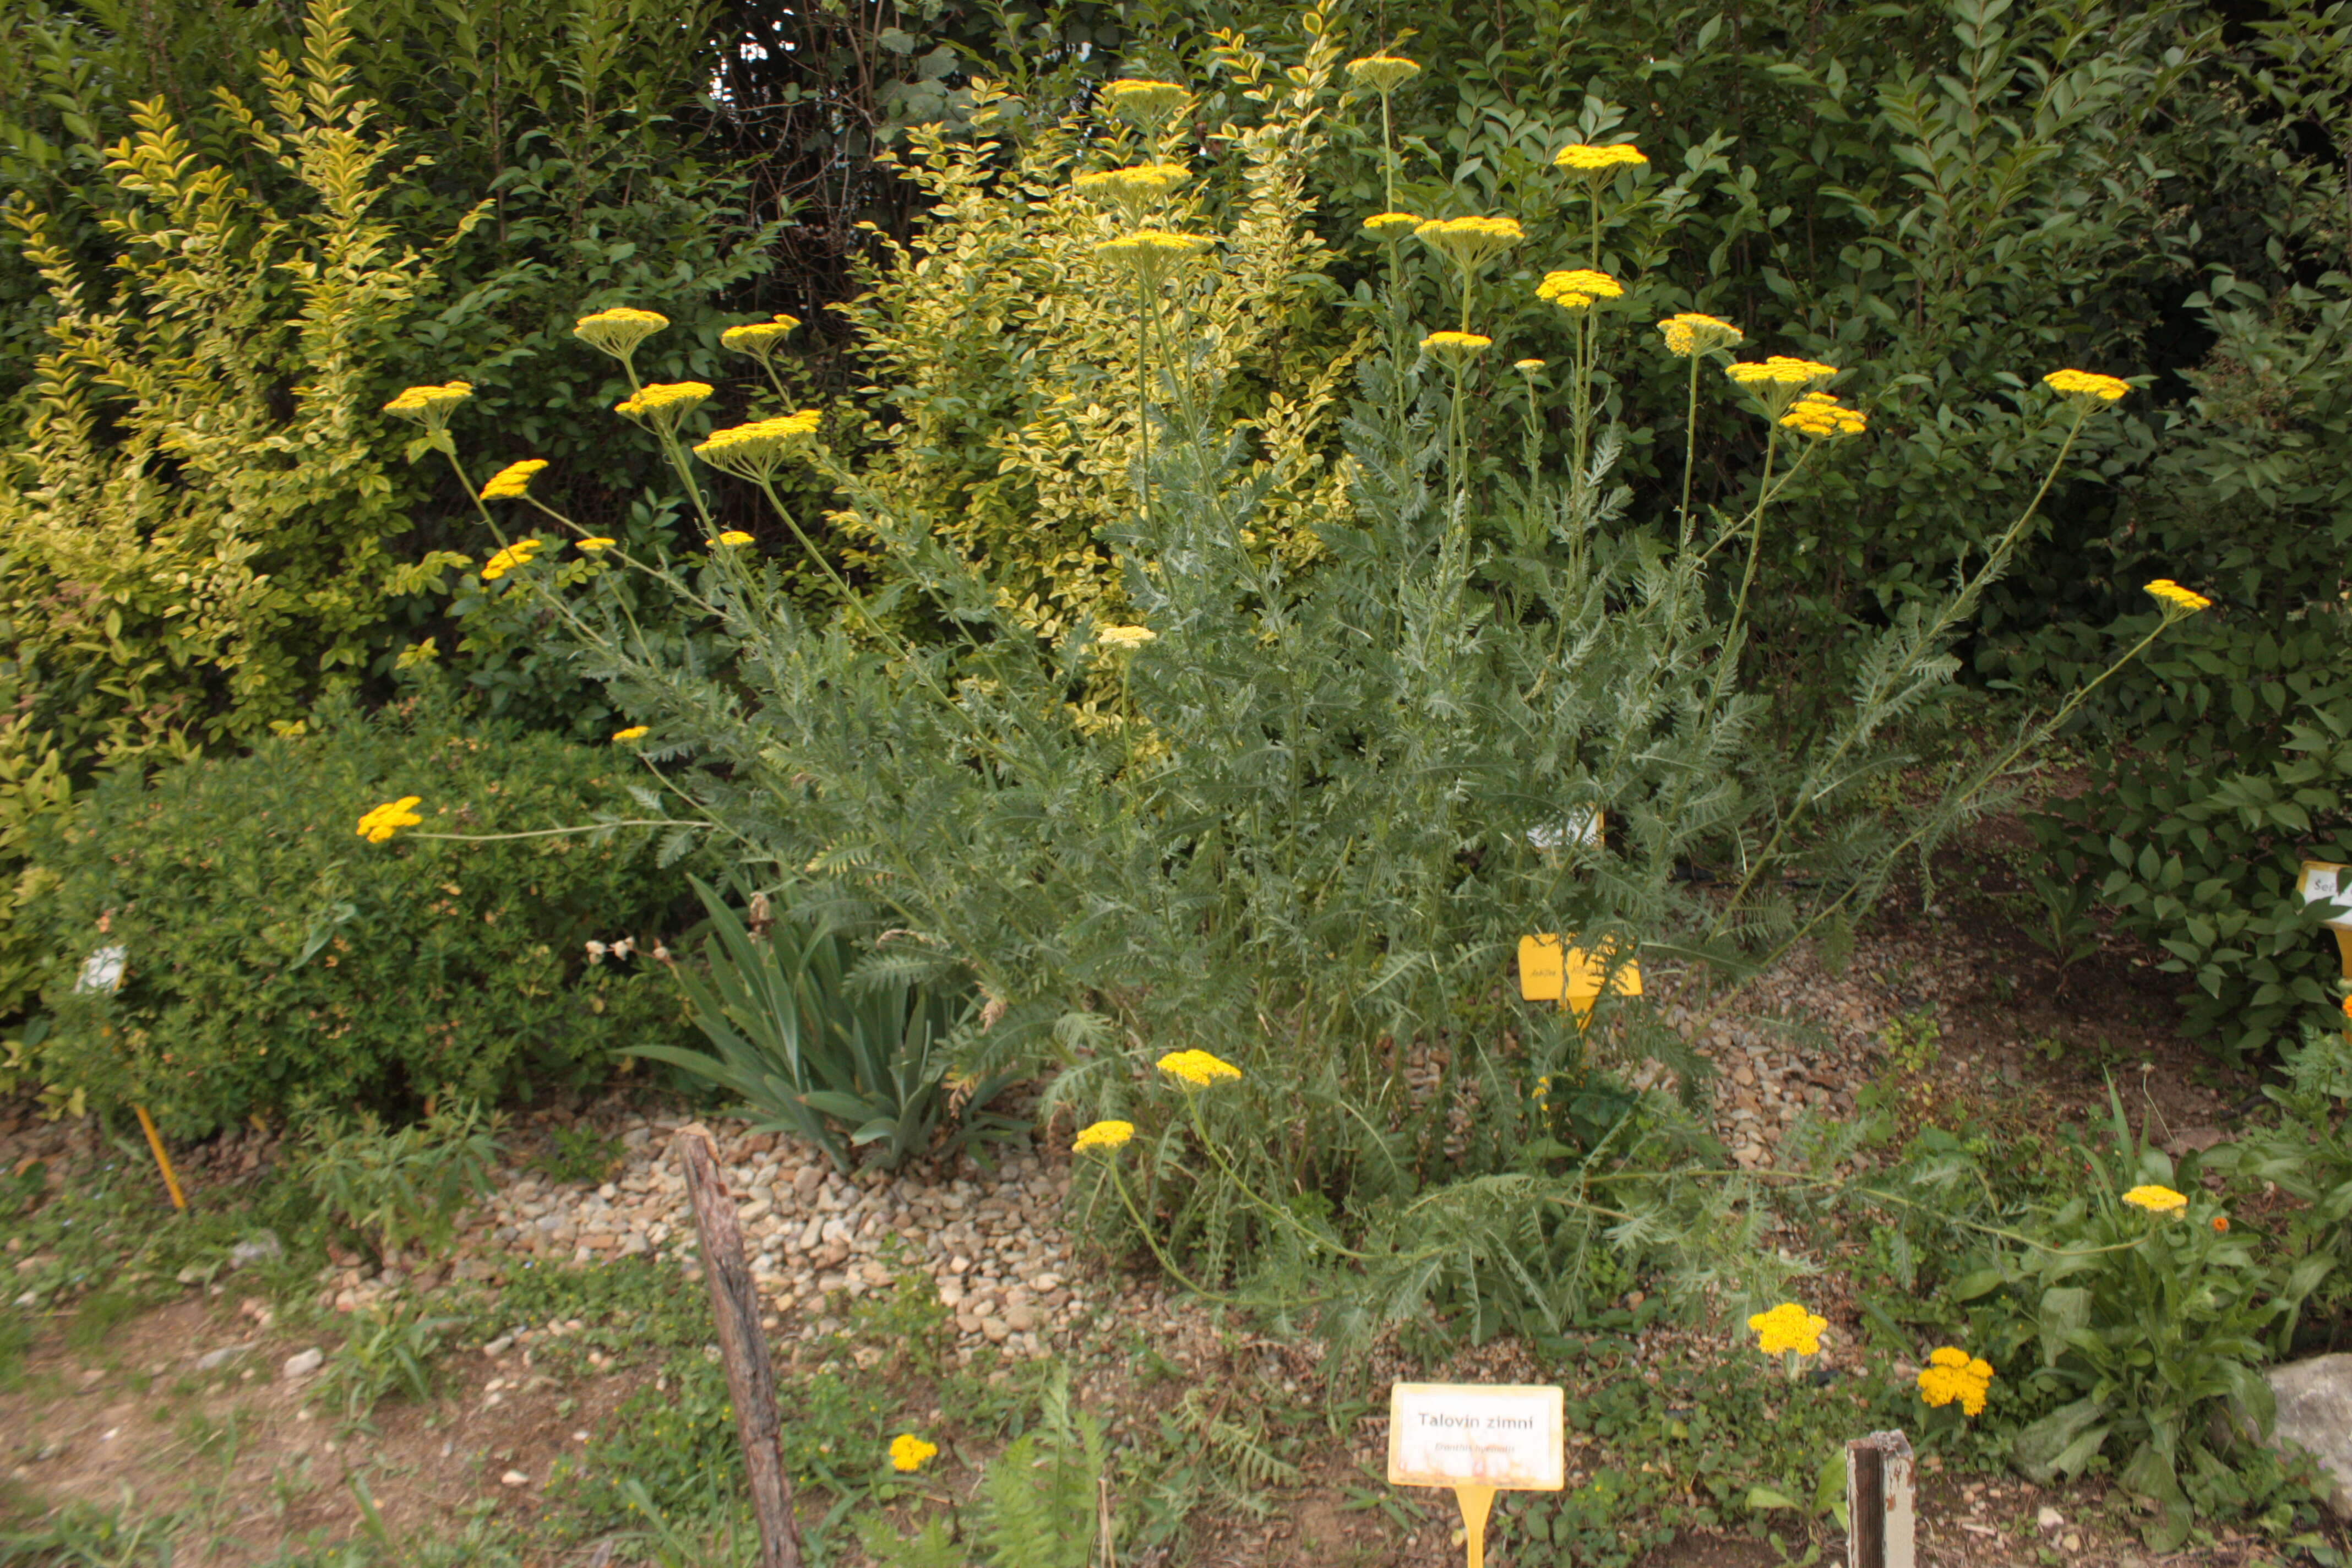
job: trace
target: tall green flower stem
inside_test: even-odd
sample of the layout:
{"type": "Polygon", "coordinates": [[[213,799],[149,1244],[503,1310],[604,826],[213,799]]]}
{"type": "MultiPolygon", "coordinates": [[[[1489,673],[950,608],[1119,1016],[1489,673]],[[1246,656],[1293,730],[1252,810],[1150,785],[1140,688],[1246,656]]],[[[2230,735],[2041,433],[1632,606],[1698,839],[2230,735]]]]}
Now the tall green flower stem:
{"type": "Polygon", "coordinates": [[[1760,558],[1760,542],[1766,508],[1773,491],[1771,481],[1779,441],[1778,433],[1780,427],[1777,419],[1768,425],[1768,438],[1757,504],[1751,515],[1748,552],[1740,585],[1725,635],[1727,647],[1737,636],[1743,624],[1746,606],[1760,558]]]}
{"type": "Polygon", "coordinates": [[[1695,346],[1689,357],[1690,363],[1687,382],[1685,424],[1685,458],[1682,480],[1680,504],[1680,547],[1687,551],[1691,542],[1693,520],[1690,507],[1694,478],[1696,438],[1696,416],[1699,370],[1702,356],[1695,346]]]}
{"type": "MultiPolygon", "coordinates": [[[[2011,556],[2061,468],[2090,410],[2081,406],[2049,468],[2028,505],[1999,537],[1982,563],[1933,621],[1915,635],[1908,658],[1886,662],[1855,704],[1857,713],[1875,713],[1890,693],[1973,607],[1986,587],[2004,571],[2011,556]]],[[[1871,731],[1864,724],[1850,724],[1827,758],[1809,771],[1807,780],[1710,927],[1708,937],[1719,935],[1793,828],[1828,791],[1813,781],[1836,779],[1848,757],[1871,731]]],[[[2154,633],[2067,701],[2052,723],[2072,714],[2091,693],[2153,639],[2154,633]]],[[[1808,931],[1846,900],[1843,896],[1805,925],[1808,931]]],[[[2000,766],[2005,767],[2025,750],[2028,742],[2021,741],[2000,766]]],[[[1901,847],[1916,843],[1923,829],[1915,829],[1901,847]]],[[[1752,525],[1760,532],[1762,496],[1752,525]]],[[[2172,622],[2169,614],[2157,632],[2172,622]]],[[[2044,725],[2036,736],[2049,733],[2044,725]]]]}

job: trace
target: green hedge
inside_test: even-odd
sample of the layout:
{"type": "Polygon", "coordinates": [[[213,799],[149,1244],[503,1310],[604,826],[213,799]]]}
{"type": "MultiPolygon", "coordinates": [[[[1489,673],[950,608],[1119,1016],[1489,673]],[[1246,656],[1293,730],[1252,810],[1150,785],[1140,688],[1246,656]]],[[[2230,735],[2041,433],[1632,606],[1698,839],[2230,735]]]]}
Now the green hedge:
{"type": "Polygon", "coordinates": [[[282,1111],[311,1099],[400,1111],[445,1089],[473,1099],[511,1096],[601,1073],[615,1049],[680,1039],[684,1020],[677,987],[650,958],[589,964],[585,943],[631,936],[646,950],[671,924],[685,881],[639,830],[479,843],[416,837],[418,832],[498,834],[639,815],[626,791],[637,770],[633,758],[540,734],[476,726],[467,733],[436,713],[413,711],[372,719],[331,715],[318,733],[266,741],[253,755],[109,779],[36,837],[35,858],[60,879],[32,921],[47,958],[43,998],[51,1024],[37,1050],[40,1076],[103,1107],[141,1103],[179,1135],[204,1134],[257,1110],[282,1111]],[[356,837],[356,819],[380,802],[420,795],[420,827],[381,845],[356,837]],[[93,955],[110,947],[127,955],[118,989],[91,989],[84,981],[93,955]]]}

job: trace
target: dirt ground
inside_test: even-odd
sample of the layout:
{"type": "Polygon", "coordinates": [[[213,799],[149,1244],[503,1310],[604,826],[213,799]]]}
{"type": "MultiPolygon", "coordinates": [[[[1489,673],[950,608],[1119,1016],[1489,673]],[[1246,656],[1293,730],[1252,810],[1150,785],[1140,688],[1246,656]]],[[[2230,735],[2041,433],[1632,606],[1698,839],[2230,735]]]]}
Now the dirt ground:
{"type": "MultiPolygon", "coordinates": [[[[348,1539],[363,1524],[355,1479],[393,1531],[450,1534],[486,1516],[526,1526],[541,1512],[541,1484],[652,1372],[589,1370],[557,1381],[521,1351],[453,1352],[436,1401],[383,1403],[368,1433],[343,1433],[280,1370],[319,1340],[271,1325],[263,1303],[241,1296],[234,1276],[120,1324],[96,1350],[76,1356],[54,1326],[35,1343],[21,1387],[0,1397],[0,1472],[16,1489],[16,1513],[76,1499],[185,1513],[216,1543],[208,1563],[247,1568],[306,1538],[348,1539]]],[[[2102,1116],[2109,1081],[2176,1147],[2203,1146],[2261,1102],[2253,1074],[2224,1068],[2174,1029],[2176,980],[2146,950],[2116,942],[2062,974],[2020,927],[2019,883],[2003,870],[1998,827],[1975,855],[1951,858],[1933,905],[1891,898],[1843,973],[1830,977],[1806,960],[1783,980],[1830,1030],[1822,1070],[1858,1079],[1874,1065],[1849,1043],[1894,1018],[1932,1008],[1942,1043],[1929,1072],[1934,1095],[1966,1097],[1986,1119],[2041,1126],[2102,1116]]],[[[2013,1479],[1929,1475],[1923,1478],[1919,1563],[1937,1568],[2178,1563],[2228,1568],[2280,1561],[2259,1542],[2232,1539],[2159,1559],[2091,1521],[2094,1490],[2038,1491],[2013,1479]],[[2035,1521],[2052,1507],[2069,1523],[2052,1531],[2035,1521]]],[[[1273,1518],[1200,1520],[1182,1568],[1248,1568],[1311,1560],[1370,1568],[1459,1561],[1450,1509],[1433,1494],[1409,1500],[1423,1523],[1403,1531],[1379,1510],[1348,1503],[1383,1446],[1385,1416],[1375,1416],[1306,1487],[1276,1494],[1273,1518]]],[[[1686,1537],[1650,1556],[1646,1568],[1768,1568],[1785,1560],[1771,1545],[1740,1537],[1686,1537]]],[[[1525,1356],[1502,1342],[1416,1373],[1423,1380],[1516,1381],[1525,1356]]],[[[257,1157],[250,1141],[190,1160],[194,1184],[232,1179],[257,1157]]],[[[8,1166],[58,1147],[64,1131],[21,1122],[0,1144],[8,1166]]],[[[1520,1557],[1505,1531],[1489,1544],[1494,1568],[1558,1562],[1552,1552],[1520,1557]]],[[[543,1563],[604,1563],[593,1542],[549,1546],[543,1563]]],[[[1822,1561],[1843,1561],[1843,1542],[1825,1539],[1822,1561]]],[[[935,1482],[950,1489],[970,1479],[948,1469],[935,1482]]],[[[1172,1560],[1144,1554],[1134,1568],[1172,1560]]]]}

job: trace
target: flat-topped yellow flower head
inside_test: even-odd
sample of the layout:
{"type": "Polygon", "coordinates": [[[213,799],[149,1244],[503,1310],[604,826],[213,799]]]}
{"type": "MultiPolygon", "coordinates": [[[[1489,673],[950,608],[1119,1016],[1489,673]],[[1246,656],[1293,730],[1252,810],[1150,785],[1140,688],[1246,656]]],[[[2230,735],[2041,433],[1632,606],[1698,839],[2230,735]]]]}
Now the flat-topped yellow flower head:
{"type": "Polygon", "coordinates": [[[902,1434],[893,1439],[888,1448],[888,1457],[894,1468],[901,1473],[914,1473],[939,1452],[937,1446],[909,1434],[902,1434]]]}
{"type": "Polygon", "coordinates": [[[383,412],[425,425],[429,429],[437,430],[445,427],[448,417],[455,408],[471,397],[473,390],[469,383],[455,381],[439,385],[409,386],[383,406],[383,412]]]}
{"type": "Polygon", "coordinates": [[[1095,245],[1095,254],[1105,262],[1127,269],[1147,284],[1156,282],[1196,260],[1210,249],[1213,242],[1202,237],[1147,227],[1095,245]]]}
{"type": "Polygon", "coordinates": [[[547,460],[529,459],[511,464],[501,469],[488,481],[479,493],[482,500],[520,499],[527,495],[530,480],[549,466],[547,460]]]}
{"type": "Polygon", "coordinates": [[[2045,375],[2042,382],[2065,398],[2087,406],[2099,406],[2116,402],[2131,390],[2129,384],[2116,377],[2074,369],[2063,369],[2045,375]]]}
{"type": "Polygon", "coordinates": [[[731,530],[720,532],[715,539],[705,542],[710,546],[716,548],[734,548],[754,543],[753,536],[744,531],[731,530]]]}
{"type": "Polygon", "coordinates": [[[1425,220],[1416,215],[1401,212],[1388,212],[1375,215],[1364,221],[1362,227],[1375,237],[1386,241],[1394,240],[1418,228],[1425,220]]]}
{"type": "Polygon", "coordinates": [[[1416,62],[1402,57],[1378,55],[1349,61],[1345,68],[1351,81],[1386,97],[1423,69],[1416,62]]]}
{"type": "MultiPolygon", "coordinates": [[[[2157,579],[2146,584],[2145,591],[2158,599],[2165,607],[2168,616],[2184,616],[2200,612],[2210,607],[2212,602],[2209,597],[2185,588],[2169,579],[2157,579]]],[[[2352,998],[2347,998],[2347,1012],[2352,1012],[2352,998]]]]}
{"type": "Polygon", "coordinates": [[[1513,363],[1513,369],[1531,378],[1545,369],[1548,362],[1539,358],[1522,358],[1513,363]]]}
{"type": "Polygon", "coordinates": [[[1769,1356],[1791,1352],[1807,1357],[1820,1353],[1820,1336],[1828,1325],[1827,1320],[1791,1301],[1748,1318],[1748,1327],[1759,1335],[1759,1350],[1769,1356]]]}
{"type": "Polygon", "coordinates": [[[1423,222],[1414,229],[1415,236],[1469,273],[1525,239],[1524,231],[1517,220],[1506,217],[1468,216],[1423,222]]]}
{"type": "Polygon", "coordinates": [[[649,733],[649,727],[643,725],[636,725],[625,728],[614,732],[611,738],[614,743],[624,743],[640,739],[649,733]]]}
{"type": "Polygon", "coordinates": [[[420,803],[421,797],[411,795],[373,808],[358,820],[357,834],[371,843],[382,843],[391,838],[398,829],[417,825],[423,819],[412,809],[420,803]]]}
{"type": "Polygon", "coordinates": [[[691,449],[711,466],[755,480],[768,478],[783,461],[806,450],[813,442],[822,420],[818,410],[805,409],[788,416],[774,416],[716,431],[691,449]]]}
{"type": "Polygon", "coordinates": [[[1838,367],[1788,356],[1773,356],[1762,362],[1736,362],[1725,367],[1726,377],[1754,395],[1764,404],[1769,416],[1777,420],[1802,393],[1817,387],[1840,374],[1838,367]]]}
{"type": "Polygon", "coordinates": [[[721,347],[765,361],[801,323],[797,318],[781,313],[770,321],[743,324],[725,329],[720,335],[721,347]]]}
{"type": "Polygon", "coordinates": [[[1957,1402],[1969,1418],[1980,1415],[1985,1405],[1987,1391],[1995,1373],[1990,1363],[1955,1347],[1940,1347],[1930,1354],[1929,1364],[1917,1374],[1916,1384],[1923,1401],[1931,1407],[1939,1407],[1957,1402]]]}
{"type": "Polygon", "coordinates": [[[1537,288],[1538,298],[1571,312],[1583,310],[1598,300],[1622,298],[1622,286],[1611,275],[1596,269],[1579,268],[1549,271],[1537,288]]]}
{"type": "Polygon", "coordinates": [[[1189,1088],[1206,1088],[1224,1079],[1240,1080],[1241,1075],[1238,1069],[1204,1050],[1189,1049],[1162,1056],[1156,1064],[1159,1068],[1189,1088]]]}
{"type": "Polygon", "coordinates": [[[1191,171],[1183,164],[1159,163],[1084,173],[1073,178],[1073,187],[1089,197],[1116,205],[1133,221],[1139,221],[1156,201],[1182,186],[1191,177],[1191,171]]]}
{"type": "Polygon", "coordinates": [[[1147,79],[1124,79],[1111,82],[1103,90],[1103,100],[1112,113],[1139,126],[1154,129],[1181,112],[1189,100],[1186,91],[1176,84],[1147,79]]]}
{"type": "Polygon", "coordinates": [[[669,319],[656,312],[620,306],[593,313],[575,321],[574,335],[590,345],[625,362],[630,358],[636,345],[668,326],[669,319]]]}
{"type": "Polygon", "coordinates": [[[1073,1152],[1118,1148],[1131,1140],[1135,1130],[1132,1122],[1118,1120],[1105,1120],[1092,1123],[1078,1133],[1073,1144],[1073,1152]]]}
{"type": "Polygon", "coordinates": [[[1438,331],[1427,334],[1420,342],[1423,351],[1458,366],[1482,354],[1492,343],[1491,338],[1480,334],[1454,331],[1438,331]]]}
{"type": "Polygon", "coordinates": [[[536,538],[526,538],[509,545],[496,552],[483,566],[479,575],[484,582],[497,581],[510,572],[529,564],[544,546],[544,542],[536,538]]]}
{"type": "Polygon", "coordinates": [[[593,536],[581,539],[575,542],[575,547],[583,552],[597,552],[614,545],[617,542],[614,538],[607,536],[593,536]]]}
{"type": "Polygon", "coordinates": [[[1593,145],[1579,143],[1563,148],[1554,158],[1555,165],[1567,171],[1590,176],[1605,176],[1619,169],[1647,166],[1649,160],[1632,144],[1593,145]]]}
{"type": "Polygon", "coordinates": [[[2122,1194],[2122,1202],[2152,1213],[2171,1215],[2183,1212],[2188,1201],[2183,1194],[2164,1185],[2149,1184],[2137,1186],[2122,1194]]]}
{"type": "Polygon", "coordinates": [[[673,430],[713,395],[714,390],[709,384],[696,381],[672,384],[651,384],[641,388],[615,406],[614,412],[632,417],[662,431],[673,430]]]}
{"type": "Polygon", "coordinates": [[[1734,347],[1743,341],[1744,335],[1735,325],[1712,316],[1688,312],[1677,314],[1657,323],[1669,353],[1683,358],[1734,347]]]}
{"type": "Polygon", "coordinates": [[[1804,393],[1779,419],[1780,426],[1817,440],[1861,435],[1867,426],[1866,416],[1860,411],[1845,406],[1832,394],[1817,391],[1804,393]]]}
{"type": "Polygon", "coordinates": [[[1103,627],[1097,635],[1097,645],[1117,651],[1131,651],[1157,639],[1157,633],[1143,626],[1122,625],[1103,627]]]}

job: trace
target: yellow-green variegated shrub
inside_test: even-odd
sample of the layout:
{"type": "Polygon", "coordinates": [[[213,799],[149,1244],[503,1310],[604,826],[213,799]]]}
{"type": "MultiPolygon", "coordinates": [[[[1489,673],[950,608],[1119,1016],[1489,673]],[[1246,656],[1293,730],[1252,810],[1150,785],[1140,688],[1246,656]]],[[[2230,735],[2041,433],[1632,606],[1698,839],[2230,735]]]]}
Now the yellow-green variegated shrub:
{"type": "Polygon", "coordinates": [[[439,551],[412,561],[387,545],[408,526],[381,455],[380,391],[371,378],[383,345],[433,289],[441,258],[398,247],[376,211],[405,171],[369,103],[352,92],[344,7],[324,0],[311,10],[299,61],[265,55],[266,107],[258,111],[224,93],[219,106],[239,145],[203,147],[160,99],[138,107],[135,133],[108,150],[115,206],[101,222],[116,250],[103,281],[87,278],[38,209],[8,215],[56,306],[20,439],[0,463],[0,643],[33,714],[76,765],[96,755],[194,749],[208,741],[249,736],[361,674],[383,644],[387,602],[434,585],[459,558],[439,551]]]}
{"type": "MultiPolygon", "coordinates": [[[[1073,173],[1109,163],[1184,162],[1197,173],[1156,204],[1152,222],[1222,235],[1220,268],[1198,290],[1172,353],[1186,359],[1186,394],[1205,399],[1222,424],[1249,444],[1254,469],[1274,484],[1259,517],[1260,542],[1296,557],[1314,553],[1313,520],[1343,512],[1332,464],[1339,402],[1360,349],[1330,309],[1329,249],[1313,230],[1309,170],[1323,148],[1340,51],[1328,35],[1314,35],[1301,64],[1286,72],[1234,37],[1215,50],[1223,79],[1255,111],[1247,124],[1223,123],[1208,140],[1215,163],[1200,164],[1191,124],[1157,131],[1102,123],[1083,110],[1041,122],[1022,100],[977,83],[970,131],[919,127],[899,166],[923,191],[932,216],[910,244],[882,242],[865,292],[845,306],[864,357],[876,447],[864,468],[886,510],[919,519],[989,576],[1007,611],[1048,638],[1116,611],[1118,567],[1106,533],[1129,515],[1139,452],[1137,298],[1107,284],[1094,247],[1123,227],[1118,210],[1072,187],[1073,173]]],[[[868,537],[853,510],[832,520],[853,540],[868,537]]]]}

